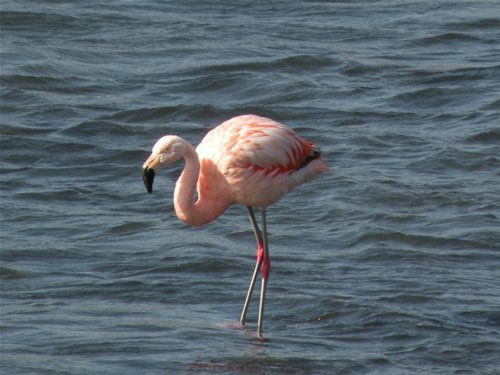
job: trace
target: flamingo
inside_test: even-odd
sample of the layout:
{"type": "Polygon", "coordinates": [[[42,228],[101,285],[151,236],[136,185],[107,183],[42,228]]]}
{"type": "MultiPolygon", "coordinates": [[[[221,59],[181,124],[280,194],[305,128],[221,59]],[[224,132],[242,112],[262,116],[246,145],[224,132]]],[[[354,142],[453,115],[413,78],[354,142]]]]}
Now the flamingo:
{"type": "Polygon", "coordinates": [[[262,339],[262,330],[266,289],[270,266],[266,218],[266,208],[278,200],[292,188],[316,178],[329,170],[324,159],[313,143],[303,139],[286,126],[270,119],[253,115],[241,115],[228,120],[208,132],[196,149],[179,136],[167,135],[159,139],[153,147],[152,152],[143,165],[142,173],[147,192],[151,194],[156,170],[184,158],[185,166],[176,184],[174,192],[174,206],[176,214],[181,221],[193,226],[201,226],[216,220],[231,204],[240,204],[246,206],[257,244],[256,264],[251,279],[240,318],[240,324],[244,327],[249,303],[259,271],[261,275],[261,288],[258,315],[257,336],[262,339]],[[254,208],[261,208],[261,231],[256,220],[254,208]],[[197,198],[195,202],[195,190],[197,190],[197,198]]]}

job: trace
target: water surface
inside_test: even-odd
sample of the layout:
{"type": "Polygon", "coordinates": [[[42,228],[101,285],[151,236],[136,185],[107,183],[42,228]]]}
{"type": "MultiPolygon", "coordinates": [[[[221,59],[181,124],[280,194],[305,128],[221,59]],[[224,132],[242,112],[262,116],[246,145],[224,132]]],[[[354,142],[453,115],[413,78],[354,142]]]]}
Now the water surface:
{"type": "Polygon", "coordinates": [[[500,332],[500,6],[495,1],[468,1],[244,2],[221,3],[141,1],[74,2],[18,0],[1,3],[1,77],[1,374],[155,374],[176,373],[213,374],[495,374],[499,372],[500,332]],[[190,229],[176,219],[171,202],[174,183],[182,168],[181,164],[157,175],[154,195],[146,194],[139,171],[155,140],[165,134],[180,134],[195,145],[209,129],[231,116],[251,112],[283,122],[320,146],[334,173],[296,189],[268,210],[272,265],[264,330],[267,341],[255,340],[257,300],[251,305],[246,328],[238,327],[240,310],[255,259],[254,238],[243,207],[233,206],[212,225],[190,229]]]}

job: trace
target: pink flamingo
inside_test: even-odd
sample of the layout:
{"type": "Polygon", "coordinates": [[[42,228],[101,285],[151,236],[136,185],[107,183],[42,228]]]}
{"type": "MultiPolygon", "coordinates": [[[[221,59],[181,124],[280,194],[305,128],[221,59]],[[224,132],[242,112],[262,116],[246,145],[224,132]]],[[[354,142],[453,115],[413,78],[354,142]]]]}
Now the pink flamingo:
{"type": "Polygon", "coordinates": [[[238,203],[246,206],[257,242],[257,260],[243,307],[240,322],[244,326],[248,307],[259,270],[262,278],[257,331],[259,337],[262,338],[262,325],[266,287],[270,269],[266,219],[266,207],[280,199],[283,195],[296,186],[318,177],[329,170],[319,152],[314,149],[314,144],[301,138],[286,126],[270,119],[251,115],[242,115],[228,120],[208,132],[196,149],[180,137],[172,135],[165,136],[158,140],[152,149],[152,153],[143,165],[143,178],[147,191],[151,194],[155,172],[159,168],[173,163],[181,158],[185,158],[185,166],[176,184],[174,194],[174,208],[179,219],[193,226],[201,226],[213,221],[225,211],[229,205],[238,203]],[[253,207],[261,207],[262,233],[259,229],[254,212],[253,207]],[[193,197],[197,188],[197,200],[193,197]]]}

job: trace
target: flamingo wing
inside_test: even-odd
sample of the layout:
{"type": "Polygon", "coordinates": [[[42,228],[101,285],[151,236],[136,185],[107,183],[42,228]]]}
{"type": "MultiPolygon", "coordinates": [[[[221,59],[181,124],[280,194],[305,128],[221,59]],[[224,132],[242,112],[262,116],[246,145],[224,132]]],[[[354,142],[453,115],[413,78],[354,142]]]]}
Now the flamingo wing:
{"type": "Polygon", "coordinates": [[[250,168],[254,171],[263,171],[267,173],[278,172],[285,173],[299,169],[307,159],[314,155],[314,144],[301,138],[286,126],[269,119],[252,115],[245,115],[230,119],[209,132],[197,148],[200,159],[208,158],[217,164],[222,173],[234,168],[250,168]]]}

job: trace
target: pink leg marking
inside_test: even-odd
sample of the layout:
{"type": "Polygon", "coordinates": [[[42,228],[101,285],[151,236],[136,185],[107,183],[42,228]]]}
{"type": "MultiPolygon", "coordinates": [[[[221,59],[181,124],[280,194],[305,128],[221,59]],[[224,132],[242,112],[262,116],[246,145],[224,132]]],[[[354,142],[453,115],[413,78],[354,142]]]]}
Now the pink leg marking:
{"type": "Polygon", "coordinates": [[[262,278],[268,279],[269,274],[270,270],[270,259],[269,255],[265,254],[263,245],[260,241],[258,244],[257,251],[257,262],[262,264],[260,270],[262,278]]]}
{"type": "Polygon", "coordinates": [[[264,256],[264,258],[263,262],[261,266],[261,272],[262,278],[267,279],[268,279],[269,274],[270,270],[270,258],[267,254],[267,256],[264,256]]]}
{"type": "Polygon", "coordinates": [[[262,242],[259,241],[257,247],[257,254],[256,252],[257,261],[258,263],[262,262],[264,255],[264,250],[262,242]]]}

